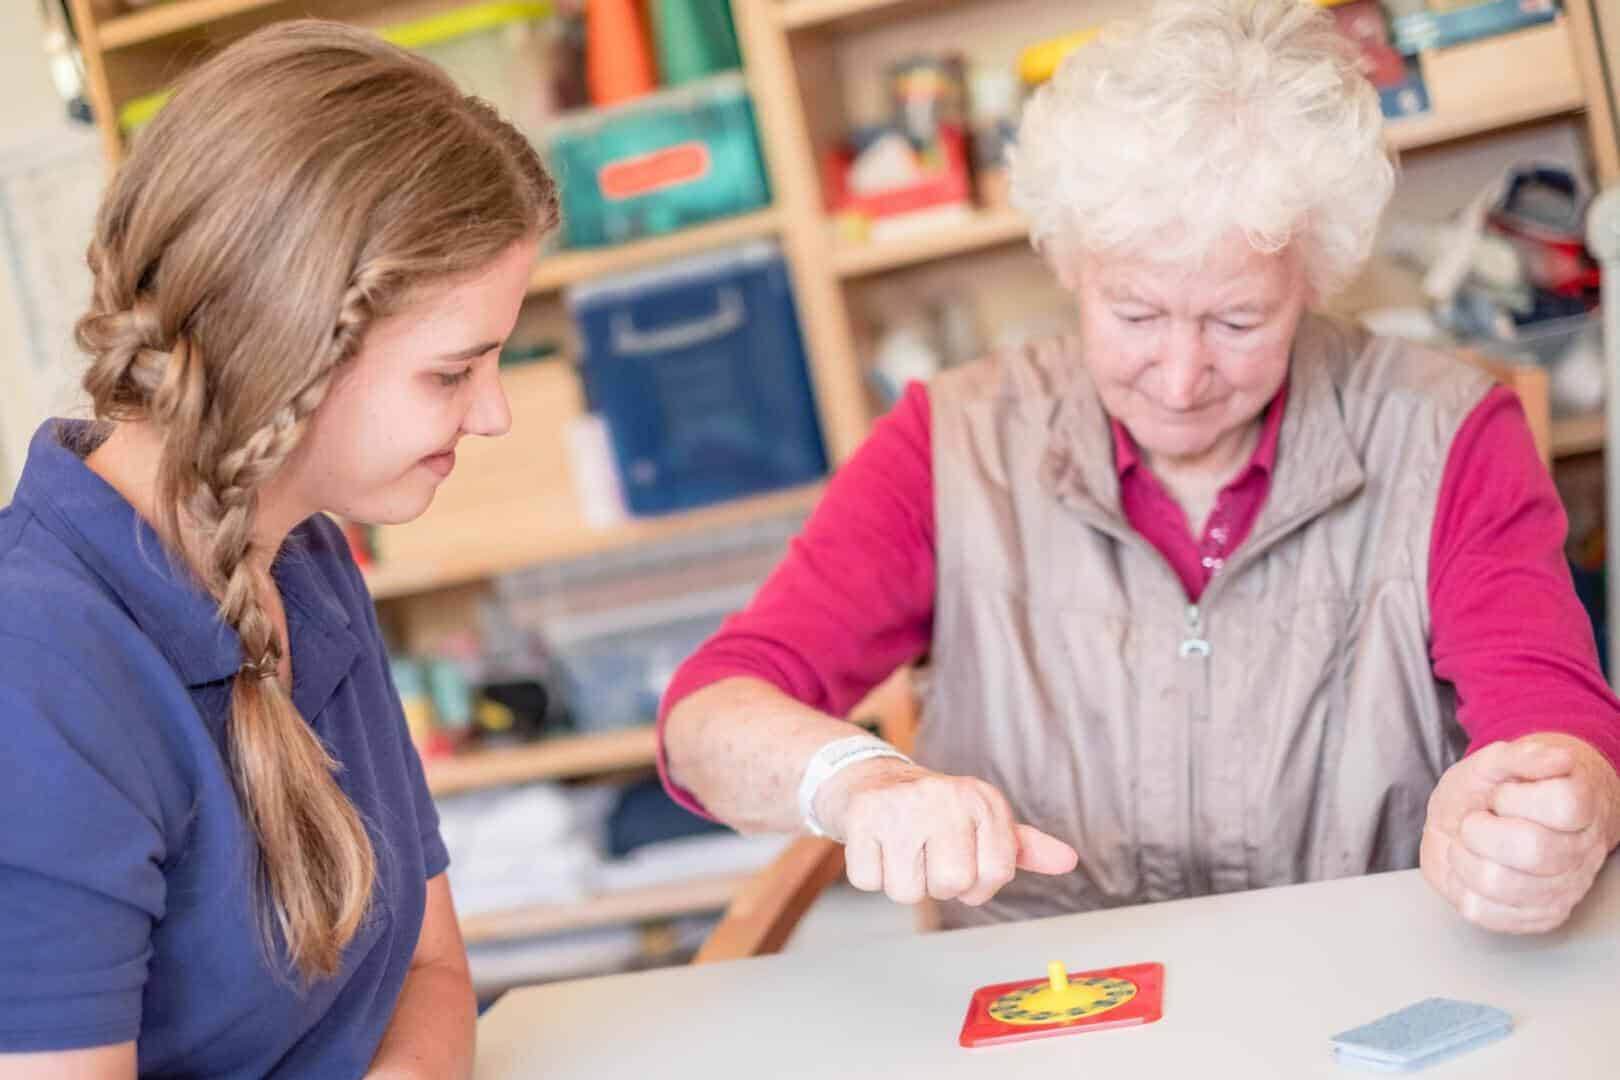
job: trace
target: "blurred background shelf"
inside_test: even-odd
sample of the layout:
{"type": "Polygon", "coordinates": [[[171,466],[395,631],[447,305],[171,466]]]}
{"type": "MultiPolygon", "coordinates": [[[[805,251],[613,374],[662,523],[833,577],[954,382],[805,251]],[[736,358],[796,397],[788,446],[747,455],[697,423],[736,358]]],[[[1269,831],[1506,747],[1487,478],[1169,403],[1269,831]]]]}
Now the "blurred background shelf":
{"type": "Polygon", "coordinates": [[[567,250],[544,255],[538,262],[528,288],[531,295],[547,293],[575,284],[747,241],[776,236],[782,226],[779,212],[768,209],[689,228],[668,235],[603,249],[567,250]]]}
{"type": "Polygon", "coordinates": [[[1551,442],[1552,454],[1555,459],[1593,452],[1604,449],[1606,434],[1606,416],[1600,411],[1595,413],[1553,419],[1551,427],[1551,442]]]}
{"type": "Polygon", "coordinates": [[[747,873],[701,878],[588,898],[577,903],[533,905],[496,913],[462,917],[462,931],[468,946],[618,924],[673,918],[723,910],[751,876],[747,873]]]}
{"type": "Polygon", "coordinates": [[[533,536],[517,529],[500,536],[486,536],[476,548],[468,541],[447,548],[443,557],[428,561],[379,562],[365,572],[367,584],[375,599],[388,600],[481,581],[502,573],[552,562],[661,542],[675,537],[731,527],[812,508],[822,493],[823,484],[814,484],[655,518],[633,519],[605,529],[576,528],[563,532],[533,536]]]}
{"type": "Polygon", "coordinates": [[[938,259],[967,254],[988,248],[1027,241],[1027,226],[1021,214],[1011,209],[979,210],[968,220],[958,225],[949,225],[903,237],[864,243],[844,243],[835,248],[834,267],[841,278],[852,278],[881,273],[938,259]]]}
{"type": "Polygon", "coordinates": [[[775,0],[778,8],[776,15],[781,26],[790,30],[806,29],[843,24],[867,25],[876,20],[902,18],[915,13],[937,11],[951,3],[961,3],[967,0],[775,0]]]}
{"type": "Polygon", "coordinates": [[[653,766],[656,753],[656,734],[652,727],[639,727],[614,732],[581,734],[549,738],[533,744],[495,747],[427,760],[424,764],[429,790],[437,797],[480,789],[552,779],[583,777],[653,766]]]}
{"type": "Polygon", "coordinates": [[[1402,151],[1417,150],[1538,121],[1577,113],[1586,107],[1586,98],[1578,86],[1553,88],[1521,100],[1487,105],[1471,111],[1433,114],[1393,121],[1386,128],[1388,144],[1394,149],[1402,151]]]}
{"type": "Polygon", "coordinates": [[[173,0],[146,10],[118,16],[100,24],[98,28],[101,45],[106,49],[119,49],[155,40],[168,35],[205,26],[212,22],[272,5],[283,0],[173,0]]]}

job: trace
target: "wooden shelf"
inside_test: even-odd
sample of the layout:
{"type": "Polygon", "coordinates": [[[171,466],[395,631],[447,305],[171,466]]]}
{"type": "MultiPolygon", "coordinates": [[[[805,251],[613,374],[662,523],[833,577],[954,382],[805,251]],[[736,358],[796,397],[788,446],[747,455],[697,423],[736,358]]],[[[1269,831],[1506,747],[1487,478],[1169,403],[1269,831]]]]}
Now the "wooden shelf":
{"type": "Polygon", "coordinates": [[[1577,88],[1570,93],[1530,99],[1503,106],[1462,113],[1424,115],[1389,123],[1386,128],[1386,139],[1391,148],[1403,151],[1412,150],[1487,133],[1514,126],[1576,113],[1584,109],[1585,103],[1577,88]]]}
{"type": "Polygon", "coordinates": [[[605,275],[642,268],[652,264],[746,241],[774,236],[780,231],[781,217],[775,210],[767,209],[697,226],[664,236],[609,248],[559,252],[543,256],[538,262],[529,287],[530,295],[554,291],[569,285],[605,275]]]}
{"type": "Polygon", "coordinates": [[[932,10],[945,6],[944,0],[775,0],[778,23],[786,29],[792,30],[905,15],[910,13],[909,9],[932,10]]]}
{"type": "Polygon", "coordinates": [[[574,904],[547,904],[461,918],[463,939],[470,945],[604,926],[671,918],[723,910],[753,874],[739,874],[709,877],[596,896],[574,904]]]}
{"type": "Polygon", "coordinates": [[[1027,226],[1021,215],[1010,208],[978,212],[969,222],[902,238],[859,244],[847,244],[836,247],[833,259],[835,272],[845,279],[880,273],[925,262],[1027,239],[1027,226]]]}
{"type": "Polygon", "coordinates": [[[487,749],[423,762],[430,792],[436,796],[555,778],[593,775],[654,765],[657,741],[652,727],[638,727],[620,731],[549,738],[529,745],[487,749]]]}
{"type": "Polygon", "coordinates": [[[683,535],[733,527],[795,512],[809,512],[820,498],[824,487],[819,483],[656,518],[635,519],[608,529],[577,528],[563,533],[490,536],[486,547],[464,546],[447,550],[445,557],[430,564],[383,563],[370,567],[364,573],[372,596],[379,600],[469,584],[506,572],[548,562],[570,559],[662,541],[683,535]]]}
{"type": "Polygon", "coordinates": [[[1603,450],[1606,438],[1606,415],[1600,411],[1595,413],[1553,419],[1551,427],[1551,451],[1554,459],[1603,450]]]}
{"type": "Polygon", "coordinates": [[[116,17],[101,24],[98,29],[101,47],[106,50],[114,50],[144,43],[174,33],[203,26],[217,20],[269,6],[282,0],[172,0],[149,9],[116,17]]]}

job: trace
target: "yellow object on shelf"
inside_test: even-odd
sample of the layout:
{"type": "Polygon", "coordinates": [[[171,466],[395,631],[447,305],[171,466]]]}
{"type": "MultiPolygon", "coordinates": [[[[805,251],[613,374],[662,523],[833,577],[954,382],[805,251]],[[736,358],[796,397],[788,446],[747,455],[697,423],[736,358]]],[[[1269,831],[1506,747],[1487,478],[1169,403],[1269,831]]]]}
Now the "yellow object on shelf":
{"type": "Polygon", "coordinates": [[[1098,28],[1090,28],[1037,43],[1023,50],[1018,60],[1018,72],[1025,85],[1031,87],[1039,85],[1049,80],[1063,60],[1076,50],[1093,41],[1102,31],[1098,28]]]}
{"type": "MultiPolygon", "coordinates": [[[[502,30],[507,27],[549,18],[554,10],[551,0],[489,0],[484,2],[382,28],[377,31],[379,36],[402,48],[413,50],[422,50],[477,33],[502,30]]],[[[157,114],[167,102],[173,91],[165,89],[127,101],[118,111],[119,129],[126,134],[134,134],[157,114]]]]}
{"type": "MultiPolygon", "coordinates": [[[[1102,32],[1101,27],[1092,27],[1036,43],[1023,50],[1018,59],[1018,73],[1026,87],[1033,87],[1045,83],[1055,74],[1057,68],[1071,53],[1095,40],[1102,32]]],[[[1319,6],[1328,7],[1340,6],[1353,0],[1314,0],[1319,6]]]]}
{"type": "Polygon", "coordinates": [[[503,28],[513,23],[549,17],[554,12],[550,0],[501,0],[503,1],[478,4],[392,26],[379,31],[380,36],[400,47],[413,50],[423,48],[472,33],[503,28]]]}

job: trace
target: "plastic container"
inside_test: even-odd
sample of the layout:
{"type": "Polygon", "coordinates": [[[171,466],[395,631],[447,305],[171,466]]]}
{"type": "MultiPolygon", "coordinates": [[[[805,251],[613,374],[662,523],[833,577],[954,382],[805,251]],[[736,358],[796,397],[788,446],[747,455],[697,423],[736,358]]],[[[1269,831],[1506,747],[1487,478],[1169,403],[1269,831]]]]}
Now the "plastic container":
{"type": "MultiPolygon", "coordinates": [[[[419,53],[445,69],[465,92],[488,100],[502,115],[526,133],[539,131],[552,113],[549,67],[552,4],[547,0],[491,0],[378,30],[378,35],[395,44],[419,53]]],[[[134,135],[160,111],[172,92],[165,89],[130,100],[119,110],[119,123],[125,134],[134,135]]]]}
{"type": "Polygon", "coordinates": [[[1550,408],[1554,417],[1578,415],[1600,410],[1604,406],[1605,386],[1601,311],[1586,314],[1546,320],[1519,327],[1515,339],[1481,339],[1470,344],[1503,357],[1521,362],[1532,362],[1548,369],[1550,408]]]}
{"type": "Polygon", "coordinates": [[[678,89],[647,96],[619,108],[561,117],[549,127],[547,154],[561,185],[564,228],[569,246],[598,247],[671,232],[682,227],[768,205],[770,194],[745,83],[741,73],[729,73],[678,89]]]}
{"type": "Polygon", "coordinates": [[[576,728],[583,732],[599,732],[653,724],[662,695],[679,665],[718,629],[730,609],[718,609],[660,622],[627,626],[614,631],[550,644],[560,684],[576,728]]]}
{"type": "Polygon", "coordinates": [[[552,112],[548,77],[549,33],[552,4],[547,0],[491,0],[380,30],[385,39],[428,58],[448,72],[465,92],[487,100],[522,131],[537,132],[552,112]]]}
{"type": "Polygon", "coordinates": [[[628,509],[636,515],[659,514],[812,481],[825,474],[827,465],[786,268],[775,243],[761,242],[631,275],[599,281],[570,290],[566,299],[584,342],[581,370],[590,407],[607,421],[628,509]]]}
{"type": "Polygon", "coordinates": [[[600,589],[592,590],[598,601],[590,611],[544,617],[539,623],[553,666],[552,671],[577,730],[589,732],[613,730],[653,723],[662,696],[678,667],[716,631],[726,617],[746,604],[758,583],[751,579],[649,600],[630,600],[637,577],[618,578],[622,588],[615,602],[600,589]]]}
{"type": "Polygon", "coordinates": [[[660,73],[666,85],[677,86],[741,66],[741,57],[728,0],[652,0],[660,73]]]}
{"type": "Polygon", "coordinates": [[[641,97],[655,89],[657,78],[643,10],[639,0],[586,0],[587,80],[592,104],[604,107],[641,97]]]}
{"type": "Polygon", "coordinates": [[[1585,341],[1589,343],[1599,341],[1601,330],[1601,316],[1595,313],[1548,320],[1519,327],[1515,339],[1485,339],[1475,343],[1501,356],[1534,362],[1549,368],[1557,366],[1571,350],[1585,341]]]}

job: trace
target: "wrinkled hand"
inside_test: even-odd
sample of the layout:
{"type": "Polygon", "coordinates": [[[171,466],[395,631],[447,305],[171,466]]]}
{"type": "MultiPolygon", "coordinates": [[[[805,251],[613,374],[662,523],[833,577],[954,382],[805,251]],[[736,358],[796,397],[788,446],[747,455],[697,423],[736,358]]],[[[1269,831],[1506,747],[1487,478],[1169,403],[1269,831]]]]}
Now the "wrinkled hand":
{"type": "Polygon", "coordinates": [[[827,781],[816,795],[815,813],[832,835],[845,841],[847,879],[859,890],[884,893],[898,903],[916,903],[925,896],[980,906],[1011,880],[1018,869],[1052,875],[1072,872],[1079,856],[1068,844],[1015,820],[1005,797],[992,785],[976,778],[945,775],[893,759],[879,759],[852,766],[827,781]]]}
{"type": "Polygon", "coordinates": [[[1560,926],[1587,892],[1620,835],[1620,778],[1600,753],[1583,741],[1566,735],[1539,734],[1487,746],[1447,770],[1429,801],[1419,857],[1426,880],[1468,920],[1488,930],[1524,934],[1545,932],[1560,926]]]}

